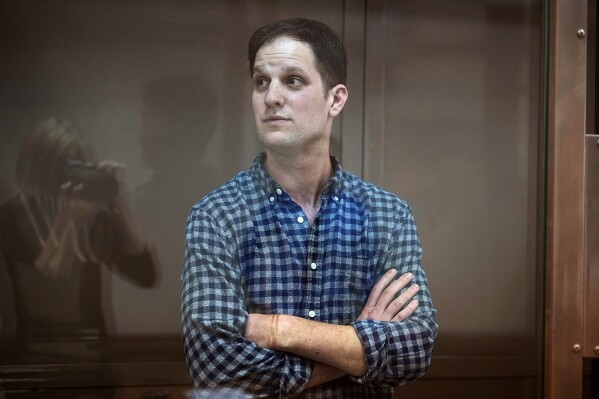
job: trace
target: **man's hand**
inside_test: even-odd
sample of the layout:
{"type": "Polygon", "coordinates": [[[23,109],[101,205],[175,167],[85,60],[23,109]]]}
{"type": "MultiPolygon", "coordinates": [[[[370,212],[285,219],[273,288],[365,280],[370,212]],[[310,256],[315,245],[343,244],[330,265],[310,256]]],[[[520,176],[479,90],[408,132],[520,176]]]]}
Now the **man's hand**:
{"type": "Polygon", "coordinates": [[[392,269],[382,276],[372,289],[366,304],[359,316],[357,320],[363,320],[370,319],[382,321],[401,321],[406,319],[411,316],[418,306],[417,300],[410,301],[419,290],[419,286],[415,284],[411,286],[398,296],[397,295],[400,291],[408,285],[413,278],[412,273],[407,273],[395,280],[394,279],[397,273],[396,269],[392,269]]]}

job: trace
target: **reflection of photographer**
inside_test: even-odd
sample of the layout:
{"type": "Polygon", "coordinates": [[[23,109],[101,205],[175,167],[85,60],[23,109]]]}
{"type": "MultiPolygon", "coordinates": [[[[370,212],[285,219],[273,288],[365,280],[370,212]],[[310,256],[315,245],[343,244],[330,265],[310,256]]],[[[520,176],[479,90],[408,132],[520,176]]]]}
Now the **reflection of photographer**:
{"type": "Polygon", "coordinates": [[[73,197],[86,201],[99,203],[108,204],[114,199],[119,189],[119,183],[116,174],[122,166],[114,161],[105,161],[97,165],[89,161],[78,160],[68,160],[66,177],[67,181],[65,184],[73,184],[73,189],[72,193],[73,197]]]}
{"type": "Polygon", "coordinates": [[[83,143],[74,127],[68,121],[51,118],[26,137],[19,155],[16,172],[19,195],[0,207],[0,248],[13,284],[17,322],[17,338],[25,340],[34,339],[56,339],[85,336],[89,338],[105,336],[106,326],[101,297],[101,267],[118,272],[138,285],[149,287],[154,284],[156,277],[153,257],[143,236],[135,223],[124,195],[123,166],[113,160],[94,163],[90,149],[83,143]]]}

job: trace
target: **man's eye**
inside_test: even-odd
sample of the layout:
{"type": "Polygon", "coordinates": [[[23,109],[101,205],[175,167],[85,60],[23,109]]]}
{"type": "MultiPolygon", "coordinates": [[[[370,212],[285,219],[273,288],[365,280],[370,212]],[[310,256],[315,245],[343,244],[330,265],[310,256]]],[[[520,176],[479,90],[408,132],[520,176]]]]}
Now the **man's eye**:
{"type": "Polygon", "coordinates": [[[267,79],[263,78],[257,78],[254,80],[254,84],[256,88],[264,88],[268,86],[268,82],[267,79]]]}
{"type": "Polygon", "coordinates": [[[303,82],[300,78],[296,77],[290,77],[287,82],[290,86],[297,87],[302,85],[303,83],[303,82]]]}

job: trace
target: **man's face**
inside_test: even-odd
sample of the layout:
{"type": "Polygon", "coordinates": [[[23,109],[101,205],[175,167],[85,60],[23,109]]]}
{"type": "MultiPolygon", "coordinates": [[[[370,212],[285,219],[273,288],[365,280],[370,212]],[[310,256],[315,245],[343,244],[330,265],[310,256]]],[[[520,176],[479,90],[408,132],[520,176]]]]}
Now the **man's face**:
{"type": "Polygon", "coordinates": [[[262,46],[256,54],[253,73],[253,92],[252,99],[255,121],[259,140],[270,150],[295,150],[310,149],[316,146],[328,146],[332,121],[329,112],[334,97],[328,92],[326,98],[321,76],[316,67],[315,56],[308,44],[286,37],[281,37],[262,46]]]}

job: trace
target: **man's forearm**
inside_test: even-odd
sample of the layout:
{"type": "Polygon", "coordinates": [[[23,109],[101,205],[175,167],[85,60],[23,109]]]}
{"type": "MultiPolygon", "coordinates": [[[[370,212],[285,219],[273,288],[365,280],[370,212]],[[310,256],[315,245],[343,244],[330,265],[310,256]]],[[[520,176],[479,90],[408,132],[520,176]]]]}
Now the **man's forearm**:
{"type": "Polygon", "coordinates": [[[354,376],[363,376],[367,371],[363,346],[353,327],[323,323],[288,315],[277,315],[278,320],[273,330],[272,349],[288,352],[326,364],[354,376]]]}

